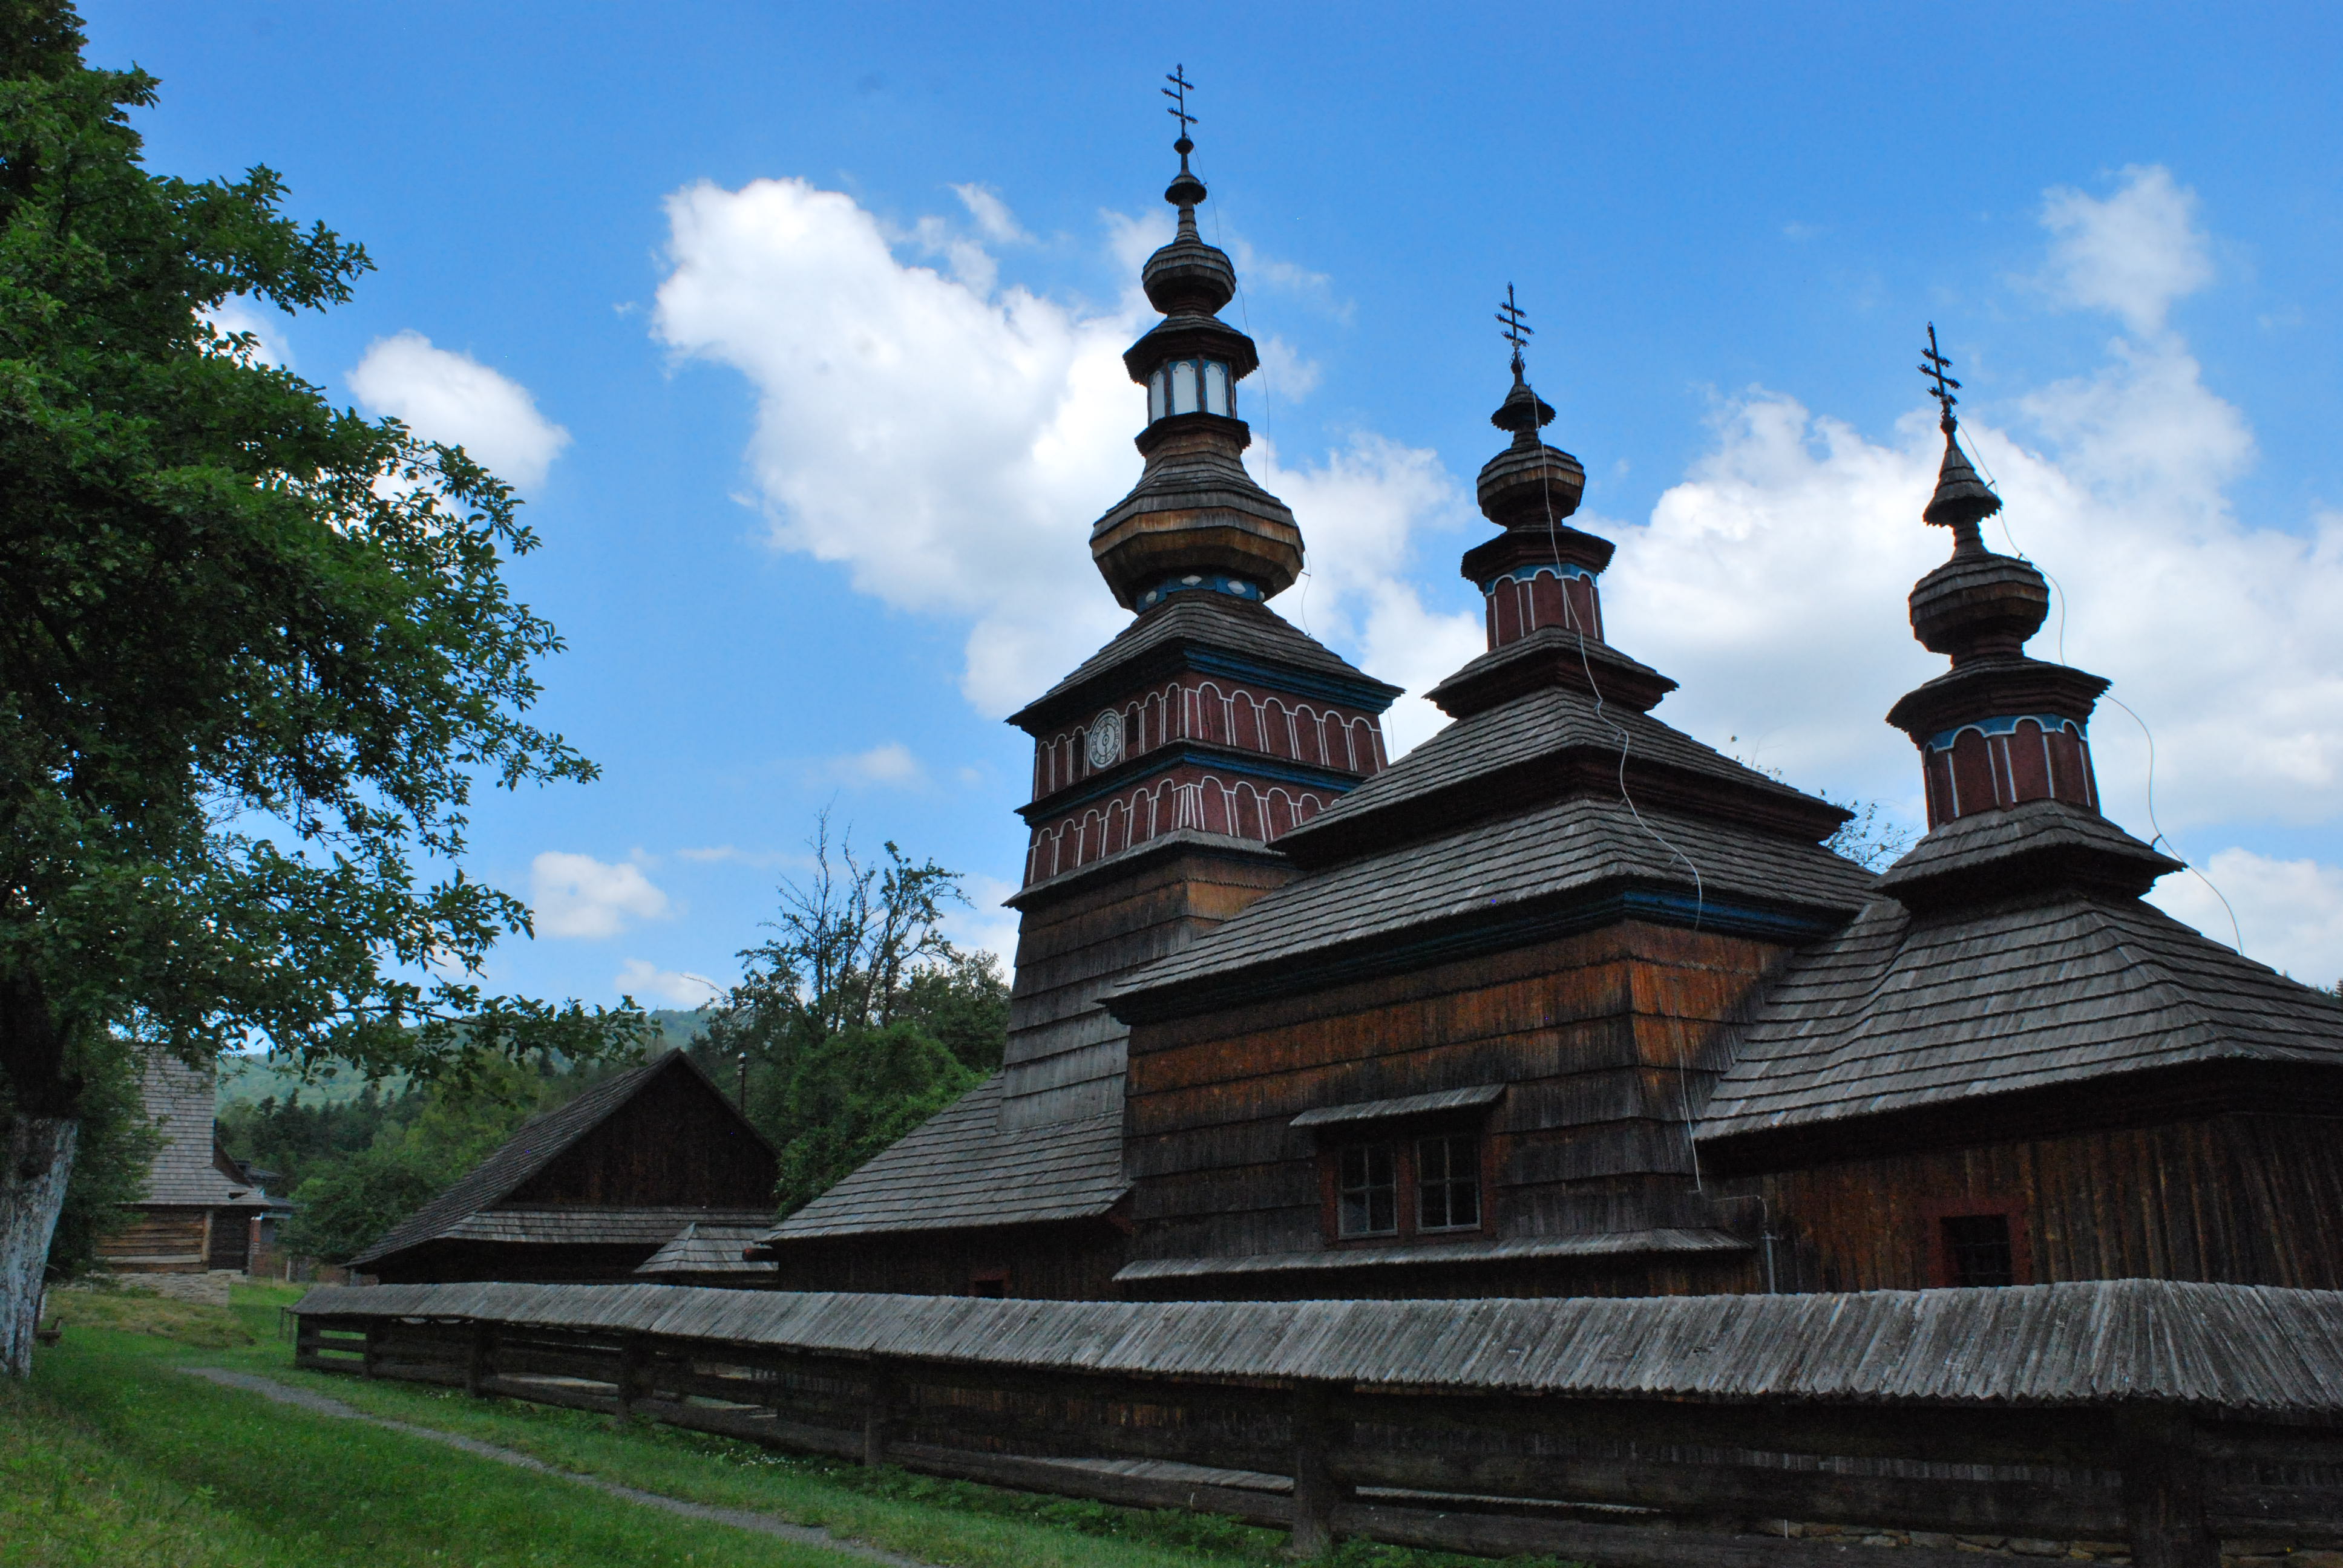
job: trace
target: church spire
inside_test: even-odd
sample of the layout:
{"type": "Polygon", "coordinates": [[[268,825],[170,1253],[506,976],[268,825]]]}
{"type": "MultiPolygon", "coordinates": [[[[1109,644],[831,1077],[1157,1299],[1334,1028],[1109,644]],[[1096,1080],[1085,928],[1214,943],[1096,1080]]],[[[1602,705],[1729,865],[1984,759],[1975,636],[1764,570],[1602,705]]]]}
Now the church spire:
{"type": "Polygon", "coordinates": [[[1921,368],[1939,406],[1946,448],[1935,492],[1922,512],[1924,522],[1953,531],[1952,558],[1919,580],[1907,601],[1914,635],[1927,649],[1949,657],[1953,669],[1906,696],[1891,711],[1888,721],[1907,732],[1923,756],[1931,829],[1958,818],[2036,799],[2056,799],[2096,812],[2097,804],[2087,735],[2087,720],[2107,681],[2087,672],[2026,657],[2024,645],[2044,624],[2049,606],[2049,585],[2030,561],[1992,552],[1984,545],[1979,524],[2001,510],[2002,499],[1981,480],[1958,443],[1954,380],[1931,324],[1921,368]]]}
{"type": "Polygon", "coordinates": [[[1936,492],[1923,512],[1924,522],[1953,529],[1956,556],[1986,553],[1978,525],[2001,510],[2002,499],[1982,482],[1961,449],[1956,437],[1957,420],[1953,411],[1961,383],[1946,375],[1952,362],[1941,353],[1933,323],[1927,326],[1928,343],[1919,369],[1933,381],[1932,393],[1941,407],[1939,427],[1946,441],[1936,492]]]}
{"type": "Polygon", "coordinates": [[[1295,581],[1303,561],[1302,535],[1288,508],[1253,481],[1241,462],[1251,431],[1237,416],[1237,383],[1259,367],[1259,352],[1251,337],[1217,317],[1237,291],[1236,275],[1227,254],[1202,240],[1194,216],[1208,189],[1189,166],[1195,118],[1184,106],[1192,84],[1179,68],[1166,77],[1180,135],[1173,144],[1181,166],[1163,196],[1179,212],[1176,236],[1145,262],[1141,279],[1151,304],[1165,317],[1123,355],[1127,372],[1147,390],[1147,426],[1136,440],[1147,465],[1135,488],[1094,525],[1091,540],[1094,560],[1121,604],[1142,612],[1183,591],[1213,591],[1252,601],[1272,597],[1295,581]]]}
{"type": "Polygon", "coordinates": [[[1483,592],[1488,641],[1492,651],[1544,627],[1560,625],[1599,641],[1603,636],[1596,578],[1607,567],[1614,548],[1609,541],[1564,524],[1582,502],[1584,471],[1576,457],[1542,441],[1539,432],[1556,414],[1527,384],[1524,349],[1534,332],[1510,283],[1495,317],[1511,348],[1512,385],[1490,422],[1513,437],[1509,445],[1483,467],[1475,486],[1481,510],[1504,533],[1466,553],[1461,569],[1483,592]]]}

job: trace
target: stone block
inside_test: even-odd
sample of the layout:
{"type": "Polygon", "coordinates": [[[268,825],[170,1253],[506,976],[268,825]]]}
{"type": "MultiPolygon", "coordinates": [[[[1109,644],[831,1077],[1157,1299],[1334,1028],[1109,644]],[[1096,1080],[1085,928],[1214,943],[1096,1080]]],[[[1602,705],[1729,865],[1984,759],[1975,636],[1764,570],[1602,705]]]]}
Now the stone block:
{"type": "Polygon", "coordinates": [[[2063,1542],[2027,1538],[2011,1538],[2006,1543],[2007,1550],[2016,1555],[2030,1557],[2066,1557],[2068,1546],[2063,1542]]]}

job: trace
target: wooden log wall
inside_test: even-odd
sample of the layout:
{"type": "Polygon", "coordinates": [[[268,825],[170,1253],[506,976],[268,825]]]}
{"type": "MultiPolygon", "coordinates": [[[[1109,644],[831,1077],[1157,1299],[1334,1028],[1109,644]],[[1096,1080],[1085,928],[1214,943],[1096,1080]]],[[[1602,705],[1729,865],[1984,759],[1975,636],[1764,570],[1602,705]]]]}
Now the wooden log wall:
{"type": "Polygon", "coordinates": [[[752,1209],[768,1202],[778,1177],[778,1160],[705,1079],[687,1069],[660,1073],[595,1130],[499,1201],[511,1208],[542,1204],[627,1205],[640,1204],[752,1209]]]}
{"type": "Polygon", "coordinates": [[[1125,1261],[1125,1232],[1111,1221],[1101,1220],[1013,1226],[980,1227],[918,1233],[915,1245],[898,1233],[799,1241],[781,1250],[776,1288],[806,1292],[872,1292],[953,1296],[973,1294],[979,1278],[1000,1279],[1009,1295],[1021,1299],[1100,1300],[1113,1296],[1112,1277],[1125,1261]]]}
{"type": "Polygon", "coordinates": [[[2137,1277],[2334,1290],[2343,1285],[2343,1124],[2332,1117],[2240,1112],[1838,1162],[1735,1183],[1735,1191],[1763,1193],[1783,1240],[1783,1289],[1828,1292],[1920,1289],[1947,1284],[1935,1235],[1946,1213],[2006,1211],[2021,1251],[2019,1283],[2137,1277]]]}
{"type": "MultiPolygon", "coordinates": [[[[1768,1520],[2035,1538],[2128,1539],[2138,1568],[2217,1568],[2221,1536],[2254,1535],[2343,1546],[2343,1426],[2273,1426],[2167,1406],[1900,1408],[1806,1401],[1735,1403],[1447,1392],[1366,1392],[1337,1383],[1210,1381],[974,1366],[901,1357],[840,1356],[635,1332],[452,1321],[303,1315],[296,1364],[315,1371],[416,1382],[687,1427],[792,1450],[1138,1507],[1179,1506],[1291,1529],[1295,1554],[1314,1557],[1346,1535],[1457,1553],[1549,1553],[1617,1568],[1750,1568],[1838,1558],[1839,1545],[1759,1533],[1768,1520]],[[1054,1461],[1151,1459],[1292,1479],[1290,1491],[1097,1472],[1054,1461]],[[1639,1526],[1573,1513],[1574,1505],[1654,1510],[1639,1526]]],[[[1970,1568],[1970,1554],[1916,1546],[1896,1553],[1895,1568],[1970,1568]]]]}
{"type": "Polygon", "coordinates": [[[107,1271],[116,1272],[197,1272],[205,1271],[210,1245],[207,1211],[195,1208],[156,1208],[127,1211],[127,1223],[100,1238],[97,1257],[107,1271]]]}

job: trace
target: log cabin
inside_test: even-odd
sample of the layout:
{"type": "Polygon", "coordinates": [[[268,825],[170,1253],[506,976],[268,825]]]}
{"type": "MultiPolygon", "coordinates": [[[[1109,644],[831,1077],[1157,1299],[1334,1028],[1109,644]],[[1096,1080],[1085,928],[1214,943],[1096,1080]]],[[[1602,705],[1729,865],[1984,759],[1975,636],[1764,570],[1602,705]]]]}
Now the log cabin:
{"type": "Polygon", "coordinates": [[[526,1124],[476,1167],[351,1261],[350,1269],[390,1284],[485,1280],[544,1282],[618,1282],[636,1278],[636,1271],[695,1226],[751,1235],[771,1223],[779,1158],[770,1144],[683,1050],[672,1050],[613,1076],[526,1124]]]}
{"type": "Polygon", "coordinates": [[[1942,380],[1944,461],[1921,520],[1950,531],[1953,555],[1910,595],[1914,635],[1951,664],[1887,716],[1915,746],[1926,786],[1927,835],[1881,876],[1828,847],[1849,813],[1726,758],[1654,714],[1674,683],[1605,638],[1599,586],[1614,545],[1574,526],[1584,468],[1541,436],[1554,412],[1528,385],[1519,331],[1495,426],[1509,437],[1475,485],[1494,535],[1463,557],[1483,602],[1487,650],[1426,694],[1453,722],[1394,763],[1380,729],[1394,689],[1353,668],[1266,607],[1301,571],[1299,528],[1244,471],[1236,387],[1259,363],[1252,341],[1217,317],[1235,291],[1229,257],[1201,240],[1183,134],[1174,239],[1146,262],[1141,283],[1162,317],[1124,357],[1148,403],[1141,479],[1091,531],[1092,558],[1133,622],[1014,719],[1035,745],[1010,1048],[1005,1070],[768,1233],[782,1288],[1123,1299],[1664,1294],[1984,1285],[2127,1277],[2343,1288],[2343,1003],[2223,949],[2142,900],[2177,863],[2101,815],[2087,734],[2103,678],[2024,652],[2049,602],[2039,570],[1985,548],[1978,524],[2002,504],[1965,457],[1942,380]]]}

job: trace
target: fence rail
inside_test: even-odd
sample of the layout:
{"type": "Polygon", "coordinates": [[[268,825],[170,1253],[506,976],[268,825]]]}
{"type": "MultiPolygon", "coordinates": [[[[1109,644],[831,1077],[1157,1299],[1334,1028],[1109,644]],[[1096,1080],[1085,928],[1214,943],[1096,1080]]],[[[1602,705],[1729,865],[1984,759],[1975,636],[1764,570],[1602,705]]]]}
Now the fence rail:
{"type": "MultiPolygon", "coordinates": [[[[1642,1356],[1647,1382],[1663,1350],[1714,1382],[1720,1336],[1654,1345],[1690,1320],[1666,1302],[1604,1303],[1527,1302],[1291,1304],[1269,1319],[1242,1303],[1134,1304],[991,1302],[650,1287],[452,1286],[319,1290],[300,1302],[297,1364],[650,1420],[850,1460],[1131,1505],[1191,1507],[1291,1529],[1296,1556],[1318,1555],[1341,1535],[1467,1553],[1552,1553],[1623,1568],[1788,1566],[1872,1548],[1755,1533],[1779,1520],[1954,1534],[2127,1541],[2138,1568],[2217,1568],[2223,1535],[2343,1547],[2343,1411],[2321,1391],[2343,1385],[2343,1304],[2272,1291],[2295,1336],[2283,1347],[2215,1343],[2234,1326],[2203,1293],[2250,1287],[2160,1287],[2137,1347],[2106,1344],[2132,1321],[2104,1299],[2124,1282],[2031,1289],[2068,1293],[2046,1317],[2006,1292],[1923,1292],[1892,1304],[1850,1295],[1828,1320],[1847,1354],[1850,1313],[1881,1317],[1867,1344],[1876,1377],[1961,1379],[1963,1361],[2043,1360],[2061,1322],[2090,1341],[2064,1397],[2036,1364],[2031,1398],[1690,1397],[1604,1390],[1603,1342],[1577,1345],[1581,1371],[1542,1391],[1500,1374],[1433,1382],[1409,1335],[1448,1311],[1447,1355],[1475,1334],[1513,1339],[1515,1365],[1564,1334],[1613,1333],[1612,1356],[1642,1356]],[[2004,1332],[1952,1339],[1907,1332],[1916,1313],[1964,1306],[1918,1297],[1991,1297],[2004,1332]],[[2234,1374],[2238,1355],[2298,1370],[2295,1396],[2234,1374]],[[2106,1354],[2136,1363],[2128,1387],[2117,1387],[2106,1354]],[[1336,1340],[1310,1309],[1345,1310],[1336,1340]],[[1133,1334],[1182,1349],[1141,1353],[1133,1334]],[[1201,1363],[1192,1338],[1220,1335],[1201,1363]]],[[[1974,1553],[1910,1545],[1887,1568],[1973,1568],[1974,1553]]]]}

